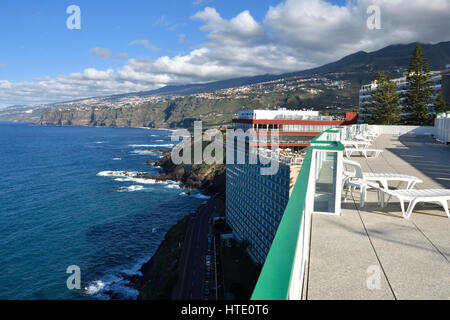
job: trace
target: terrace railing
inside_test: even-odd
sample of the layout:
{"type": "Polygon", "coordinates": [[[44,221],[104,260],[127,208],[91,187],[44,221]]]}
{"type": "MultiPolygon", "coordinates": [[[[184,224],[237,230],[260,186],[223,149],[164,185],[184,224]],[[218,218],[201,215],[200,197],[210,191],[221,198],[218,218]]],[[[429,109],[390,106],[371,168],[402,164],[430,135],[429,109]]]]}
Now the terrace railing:
{"type": "Polygon", "coordinates": [[[349,140],[368,131],[368,125],[341,126],[325,131],[315,138],[307,149],[306,155],[291,197],[288,203],[255,288],[251,300],[301,300],[304,293],[304,281],[306,266],[308,260],[310,247],[311,217],[313,213],[340,215],[341,211],[341,201],[343,158],[344,147],[339,141],[349,140]]]}

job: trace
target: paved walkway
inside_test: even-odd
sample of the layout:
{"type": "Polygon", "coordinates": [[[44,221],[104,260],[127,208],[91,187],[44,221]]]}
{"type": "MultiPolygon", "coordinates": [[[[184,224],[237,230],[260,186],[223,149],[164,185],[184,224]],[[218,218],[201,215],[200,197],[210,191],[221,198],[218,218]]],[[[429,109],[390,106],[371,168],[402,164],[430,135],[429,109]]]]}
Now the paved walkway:
{"type": "MultiPolygon", "coordinates": [[[[441,207],[432,204],[418,205],[410,220],[403,219],[398,199],[391,199],[387,208],[381,209],[377,204],[376,192],[369,192],[367,205],[362,210],[359,206],[359,191],[355,191],[343,205],[342,216],[337,217],[322,215],[314,215],[313,220],[310,259],[308,269],[306,299],[321,299],[450,299],[450,221],[441,207]]],[[[450,147],[435,142],[431,137],[382,135],[371,147],[386,150],[380,158],[367,160],[357,157],[350,159],[360,162],[365,172],[401,173],[419,177],[425,183],[416,185],[416,189],[445,188],[450,190],[450,147]]]]}

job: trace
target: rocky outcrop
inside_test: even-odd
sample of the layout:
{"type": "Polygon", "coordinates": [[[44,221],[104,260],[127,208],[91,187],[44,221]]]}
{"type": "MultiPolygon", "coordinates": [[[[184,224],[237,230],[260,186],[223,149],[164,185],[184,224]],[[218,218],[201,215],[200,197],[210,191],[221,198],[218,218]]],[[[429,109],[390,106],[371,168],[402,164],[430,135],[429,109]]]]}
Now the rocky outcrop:
{"type": "Polygon", "coordinates": [[[188,189],[196,189],[201,190],[208,195],[213,195],[225,191],[225,166],[218,164],[208,165],[204,164],[198,165],[175,165],[172,161],[170,153],[166,153],[164,157],[155,163],[155,165],[161,167],[163,170],[159,176],[149,177],[158,181],[179,181],[182,183],[182,187],[188,189]]]}

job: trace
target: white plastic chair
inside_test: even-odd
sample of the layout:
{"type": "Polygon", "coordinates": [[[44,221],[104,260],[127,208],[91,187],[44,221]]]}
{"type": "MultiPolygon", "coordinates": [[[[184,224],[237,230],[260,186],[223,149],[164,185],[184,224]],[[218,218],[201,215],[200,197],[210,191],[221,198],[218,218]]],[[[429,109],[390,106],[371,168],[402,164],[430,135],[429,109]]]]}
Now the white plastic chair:
{"type": "MultiPolygon", "coordinates": [[[[422,183],[422,180],[413,176],[390,173],[364,173],[359,163],[354,161],[344,160],[343,188],[347,188],[345,198],[347,200],[348,191],[352,191],[352,188],[359,188],[361,191],[361,207],[364,207],[366,196],[366,191],[371,188],[379,190],[380,187],[377,182],[381,183],[383,190],[389,190],[389,182],[396,181],[407,182],[406,190],[411,190],[418,183],[422,183]],[[353,171],[345,171],[346,166],[352,167],[353,171]]],[[[378,192],[378,201],[381,206],[384,206],[384,198],[382,193],[378,192]]]]}
{"type": "Polygon", "coordinates": [[[354,154],[352,153],[361,153],[366,159],[373,158],[377,158],[385,151],[383,150],[376,149],[352,148],[347,148],[345,149],[346,157],[349,158],[354,154]],[[371,154],[373,153],[373,156],[371,157],[368,155],[371,154]]]}
{"type": "Polygon", "coordinates": [[[450,214],[448,205],[448,201],[450,201],[450,190],[446,189],[436,189],[414,190],[383,190],[382,191],[387,194],[397,197],[400,201],[402,212],[405,219],[409,219],[416,205],[421,202],[425,202],[429,203],[436,202],[440,203],[443,207],[448,217],[450,218],[450,214]],[[405,210],[405,202],[408,201],[409,205],[407,210],[405,210]]]}

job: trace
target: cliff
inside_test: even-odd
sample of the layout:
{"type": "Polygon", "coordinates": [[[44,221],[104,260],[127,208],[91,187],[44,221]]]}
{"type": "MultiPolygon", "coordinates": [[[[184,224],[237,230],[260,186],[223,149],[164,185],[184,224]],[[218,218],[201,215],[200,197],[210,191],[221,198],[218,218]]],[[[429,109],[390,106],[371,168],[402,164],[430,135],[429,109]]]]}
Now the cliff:
{"type": "Polygon", "coordinates": [[[164,171],[159,176],[151,177],[151,179],[155,179],[161,181],[165,181],[169,180],[174,181],[180,181],[183,188],[201,190],[208,195],[214,195],[218,193],[225,193],[225,183],[226,185],[225,172],[226,168],[225,165],[216,164],[210,165],[205,164],[197,165],[176,165],[172,162],[170,153],[167,153],[164,157],[155,163],[155,165],[161,167],[164,171]]]}
{"type": "Polygon", "coordinates": [[[79,126],[133,127],[168,128],[185,128],[193,126],[194,121],[201,120],[207,125],[215,126],[230,123],[234,115],[240,111],[248,103],[247,99],[226,99],[216,100],[201,98],[191,96],[155,102],[151,102],[140,104],[136,106],[126,106],[118,108],[104,107],[85,107],[79,108],[51,110],[44,113],[36,123],[40,125],[79,126]]]}
{"type": "MultiPolygon", "coordinates": [[[[143,277],[134,282],[140,293],[138,299],[143,300],[167,300],[171,299],[174,288],[178,280],[178,267],[184,242],[186,230],[189,222],[190,217],[186,216],[170,229],[166,235],[164,240],[153,257],[148,262],[142,266],[141,270],[143,277]]],[[[212,165],[176,165],[172,162],[170,152],[166,152],[164,157],[155,163],[156,166],[160,166],[163,170],[159,176],[151,177],[142,176],[139,178],[145,178],[154,179],[162,181],[169,180],[182,182],[182,187],[190,189],[201,189],[205,194],[218,196],[208,201],[215,201],[219,212],[224,211],[225,185],[225,166],[216,164],[212,165]]],[[[150,160],[149,164],[153,164],[150,160]]]]}
{"type": "Polygon", "coordinates": [[[96,107],[80,106],[67,109],[61,108],[46,111],[35,124],[42,125],[75,126],[137,127],[164,128],[191,128],[195,121],[202,121],[205,127],[212,126],[220,126],[230,124],[233,118],[239,111],[249,109],[265,109],[269,106],[281,106],[291,108],[307,107],[313,105],[319,110],[323,110],[331,103],[341,106],[343,111],[349,111],[349,105],[356,105],[357,101],[354,95],[359,90],[355,87],[339,90],[339,103],[333,100],[338,93],[338,89],[328,89],[323,85],[319,85],[323,93],[317,96],[307,93],[302,89],[298,89],[288,92],[280,92],[258,93],[242,95],[237,93],[227,97],[216,95],[212,98],[205,98],[194,96],[182,97],[155,102],[142,103],[135,106],[111,107],[104,106],[96,107]]]}
{"type": "Polygon", "coordinates": [[[148,262],[142,266],[141,271],[143,276],[138,282],[137,287],[139,291],[139,295],[138,300],[170,300],[171,298],[173,289],[178,279],[178,265],[189,219],[189,217],[185,217],[169,230],[154,256],[148,262]]]}

